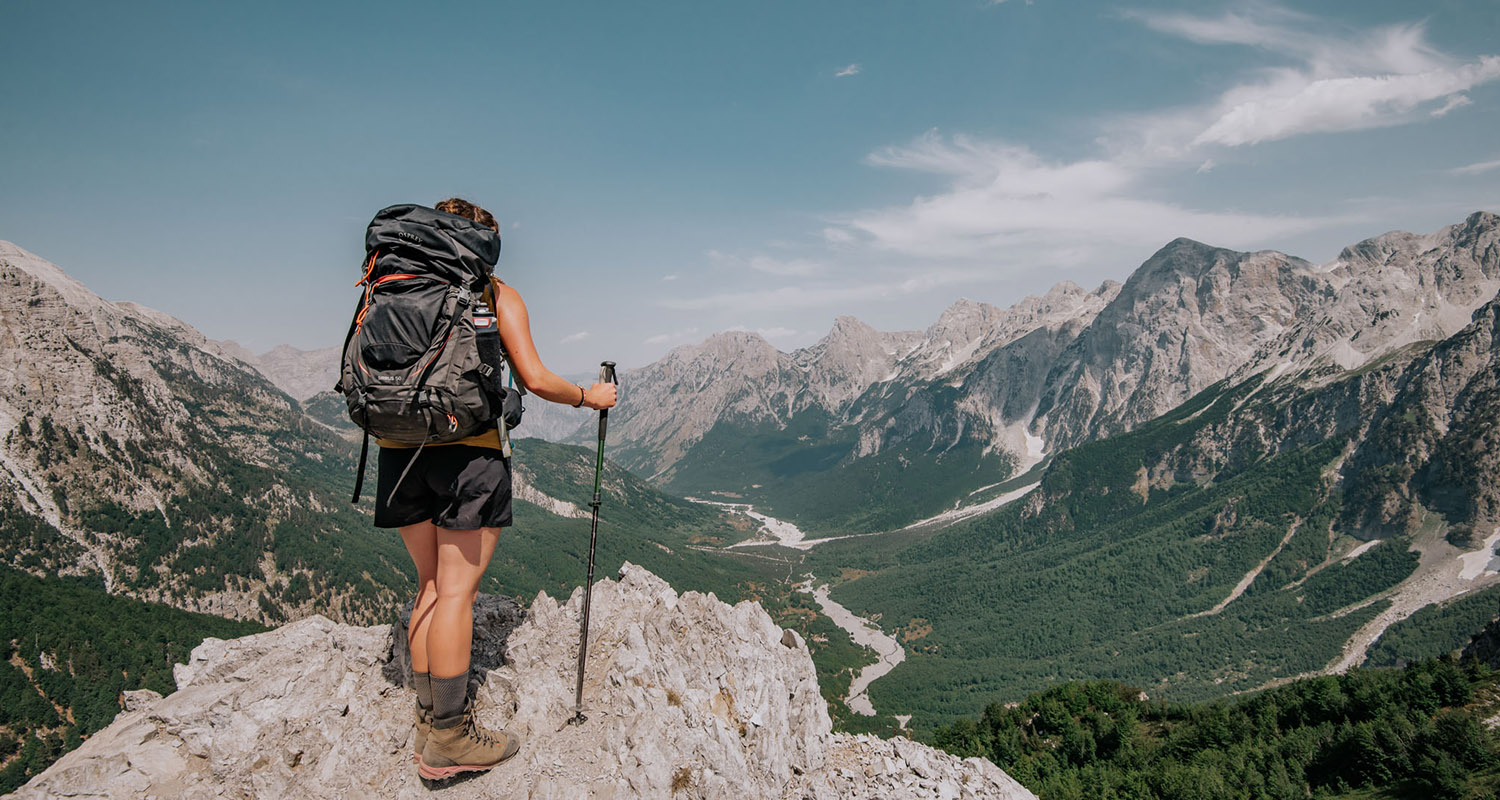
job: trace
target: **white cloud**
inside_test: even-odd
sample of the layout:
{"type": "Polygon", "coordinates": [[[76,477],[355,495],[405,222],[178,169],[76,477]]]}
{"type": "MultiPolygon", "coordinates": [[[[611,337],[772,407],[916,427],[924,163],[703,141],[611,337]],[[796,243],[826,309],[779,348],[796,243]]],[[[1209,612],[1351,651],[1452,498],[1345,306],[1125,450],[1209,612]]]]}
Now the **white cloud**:
{"type": "Polygon", "coordinates": [[[559,341],[563,344],[568,344],[577,342],[586,339],[589,335],[589,331],[579,331],[564,337],[559,341]]]}
{"type": "Polygon", "coordinates": [[[678,280],[679,276],[676,274],[669,274],[661,277],[661,281],[673,281],[678,280]]]}
{"type": "Polygon", "coordinates": [[[1467,106],[1472,105],[1473,101],[1465,95],[1461,94],[1455,94],[1448,98],[1447,102],[1441,107],[1430,112],[1432,117],[1440,117],[1445,115],[1455,109],[1467,106]]]}
{"type": "Polygon", "coordinates": [[[1463,175],[1474,175],[1500,169],[1500,159],[1475,163],[1449,170],[1450,174],[1463,175]]]}
{"type": "Polygon", "coordinates": [[[1399,125],[1443,115],[1470,102],[1461,92],[1500,78],[1500,56],[1485,56],[1466,64],[1431,47],[1421,24],[1394,25],[1366,31],[1335,30],[1323,20],[1265,3],[1254,3],[1216,17],[1140,12],[1126,14],[1157,31],[1207,45],[1240,45],[1262,50],[1293,62],[1261,70],[1250,80],[1225,90],[1215,101],[1201,107],[1172,110],[1139,118],[1139,139],[1158,155],[1209,145],[1237,147],[1313,133],[1327,133],[1399,125]]]}
{"type": "Polygon", "coordinates": [[[660,334],[646,338],[643,343],[654,346],[683,344],[696,341],[700,334],[699,328],[691,327],[667,333],[660,334]]]}
{"type": "Polygon", "coordinates": [[[917,198],[910,205],[859,212],[844,220],[845,230],[877,248],[925,258],[988,258],[1041,260],[1056,263],[1077,259],[1089,247],[1123,243],[1142,245],[1160,244],[1182,235],[1231,246],[1256,243],[1266,238],[1320,226],[1327,220],[1226,212],[1199,211],[1144,196],[1145,169],[1126,160],[1091,159],[1050,163],[1023,146],[956,136],[948,139],[931,131],[908,146],[881,150],[868,158],[872,164],[951,176],[952,184],[940,194],[917,198]]]}
{"type": "Polygon", "coordinates": [[[1206,174],[1211,172],[1217,167],[1217,163],[1213,158],[1208,158],[1203,161],[1195,171],[1198,174],[1206,174]]]}
{"type": "Polygon", "coordinates": [[[827,263],[817,260],[797,258],[789,259],[777,258],[758,253],[747,256],[730,255],[716,250],[710,250],[705,253],[716,265],[738,271],[753,271],[780,277],[805,277],[817,275],[826,271],[827,263]]]}
{"type": "Polygon", "coordinates": [[[834,72],[836,78],[848,77],[860,74],[862,66],[858,63],[852,63],[834,72]]]}
{"type": "Polygon", "coordinates": [[[1432,114],[1439,117],[1461,104],[1458,93],[1500,77],[1500,56],[1487,56],[1472,64],[1408,74],[1359,75],[1313,79],[1304,71],[1288,69],[1276,71],[1267,81],[1230,90],[1220,98],[1214,121],[1193,140],[1193,144],[1223,144],[1231,147],[1289,138],[1300,134],[1336,132],[1404,124],[1413,120],[1412,113],[1443,99],[1447,103],[1432,114]]]}
{"type": "Polygon", "coordinates": [[[851,244],[855,241],[854,237],[846,230],[836,227],[826,227],[820,232],[826,244],[836,247],[851,244]]]}

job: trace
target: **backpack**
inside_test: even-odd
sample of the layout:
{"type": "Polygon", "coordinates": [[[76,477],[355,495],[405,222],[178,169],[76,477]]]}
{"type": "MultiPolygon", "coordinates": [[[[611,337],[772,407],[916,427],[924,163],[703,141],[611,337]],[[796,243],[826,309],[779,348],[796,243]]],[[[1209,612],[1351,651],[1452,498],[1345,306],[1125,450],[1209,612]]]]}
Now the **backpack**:
{"type": "Polygon", "coordinates": [[[499,380],[504,358],[482,358],[480,338],[497,351],[499,338],[490,315],[485,336],[475,330],[475,305],[489,301],[490,309],[481,309],[481,325],[485,325],[483,310],[494,311],[488,284],[501,247],[498,233],[472,220],[417,205],[397,205],[379,211],[367,228],[365,274],[357,285],[365,287],[345,339],[340,379],[334,388],[345,396],[349,418],[365,432],[353,500],[360,498],[370,436],[419,447],[412,464],[427,444],[449,443],[474,435],[495,422],[505,396],[499,380]]]}

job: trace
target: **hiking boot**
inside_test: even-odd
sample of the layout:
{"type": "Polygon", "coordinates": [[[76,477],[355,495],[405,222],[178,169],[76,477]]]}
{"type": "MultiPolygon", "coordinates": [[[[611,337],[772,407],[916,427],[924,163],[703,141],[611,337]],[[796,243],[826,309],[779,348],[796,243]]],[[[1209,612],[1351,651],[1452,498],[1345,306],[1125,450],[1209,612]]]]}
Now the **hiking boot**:
{"type": "Polygon", "coordinates": [[[421,754],[430,731],[432,718],[431,709],[425,708],[418,704],[416,708],[416,717],[413,756],[414,762],[421,764],[421,754]]]}
{"type": "Polygon", "coordinates": [[[431,780],[441,780],[462,772],[487,770],[511,757],[519,750],[520,739],[517,735],[503,731],[492,731],[480,726],[475,718],[471,702],[460,717],[453,718],[433,718],[418,764],[419,776],[431,780]]]}

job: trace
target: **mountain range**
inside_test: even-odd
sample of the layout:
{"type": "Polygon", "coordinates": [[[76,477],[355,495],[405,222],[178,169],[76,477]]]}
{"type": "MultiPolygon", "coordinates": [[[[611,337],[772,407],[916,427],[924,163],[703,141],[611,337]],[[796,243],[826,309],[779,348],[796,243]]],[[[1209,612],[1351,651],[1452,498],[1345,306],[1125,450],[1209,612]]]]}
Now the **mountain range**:
{"type": "MultiPolygon", "coordinates": [[[[918,732],[1067,678],[1111,678],[1183,698],[1208,697],[1358,664],[1382,641],[1381,658],[1401,660],[1447,652],[1490,619],[1500,600],[1500,573],[1490,561],[1500,534],[1500,353],[1494,346],[1500,302],[1500,217],[1484,211],[1432,234],[1389,233],[1351,246],[1322,266],[1272,251],[1241,253],[1182,239],[1167,244],[1125,279],[1088,290],[1067,282],[1006,308],[960,300],[925,331],[881,332],[846,316],[816,345],[784,354],[750,332],[725,332],[621,375],[622,404],[612,416],[610,458],[605,487],[605,570],[629,558],[678,586],[759,600],[781,624],[803,630],[825,686],[847,687],[860,656],[794,587],[807,572],[831,581],[833,597],[899,639],[908,658],[868,688],[877,710],[869,729],[893,730],[907,714],[918,732]],[[752,545],[758,523],[680,496],[750,504],[821,537],[793,548],[752,545]]],[[[101,300],[54,265],[7,242],[0,246],[0,561],[36,575],[73,577],[114,593],[271,625],[318,612],[357,625],[385,620],[410,585],[402,546],[347,503],[356,449],[338,397],[324,390],[331,351],[249,353],[146,307],[101,300]]],[[[517,535],[504,544],[484,588],[524,594],[576,586],[582,497],[589,495],[593,450],[538,440],[518,441],[517,535]]],[[[592,446],[591,416],[547,407],[526,420],[552,437],[592,446]]]]}
{"type": "Polygon", "coordinates": [[[1005,309],[966,300],[953,305],[927,331],[884,333],[845,316],[814,346],[783,354],[753,332],[727,332],[673,351],[656,363],[621,373],[623,404],[614,415],[619,461],[671,490],[686,493],[716,492],[753,501],[812,529],[842,532],[893,529],[968,501],[972,493],[1025,471],[1047,455],[1132,430],[1222,380],[1239,383],[1258,373],[1316,383],[1377,362],[1402,348],[1453,337],[1500,288],[1500,217],[1483,211],[1430,235],[1389,233],[1349,247],[1323,266],[1272,251],[1241,253],[1180,239],[1165,245],[1121,284],[1109,282],[1090,292],[1066,282],[1005,309]],[[912,501],[872,512],[869,498],[913,495],[912,501]],[[859,503],[837,501],[850,487],[860,487],[859,503]]]}

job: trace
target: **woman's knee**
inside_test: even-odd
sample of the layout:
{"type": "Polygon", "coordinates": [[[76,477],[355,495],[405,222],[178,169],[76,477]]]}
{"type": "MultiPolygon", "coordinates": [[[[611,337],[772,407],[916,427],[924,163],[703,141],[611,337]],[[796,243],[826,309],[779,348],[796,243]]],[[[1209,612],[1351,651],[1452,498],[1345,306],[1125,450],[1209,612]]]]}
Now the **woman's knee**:
{"type": "Polygon", "coordinates": [[[472,605],[477,596],[477,586],[465,583],[460,585],[446,584],[439,582],[436,589],[436,598],[438,602],[463,602],[472,605]]]}

